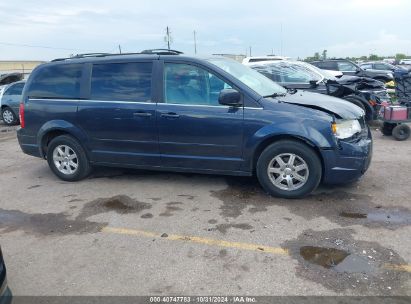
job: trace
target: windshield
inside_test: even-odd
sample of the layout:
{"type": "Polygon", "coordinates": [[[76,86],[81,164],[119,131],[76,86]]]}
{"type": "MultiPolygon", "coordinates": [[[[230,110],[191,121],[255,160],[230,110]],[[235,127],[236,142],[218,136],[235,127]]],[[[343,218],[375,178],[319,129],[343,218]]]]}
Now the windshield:
{"type": "Polygon", "coordinates": [[[319,82],[325,78],[320,74],[306,66],[297,62],[282,61],[280,62],[275,62],[268,64],[265,63],[252,65],[251,67],[272,80],[276,82],[285,83],[301,83],[305,84],[312,81],[319,82]]]}
{"type": "Polygon", "coordinates": [[[256,71],[233,60],[221,58],[214,58],[206,60],[222,69],[233,76],[260,95],[263,96],[286,94],[286,89],[285,89],[261,74],[256,71]]]}

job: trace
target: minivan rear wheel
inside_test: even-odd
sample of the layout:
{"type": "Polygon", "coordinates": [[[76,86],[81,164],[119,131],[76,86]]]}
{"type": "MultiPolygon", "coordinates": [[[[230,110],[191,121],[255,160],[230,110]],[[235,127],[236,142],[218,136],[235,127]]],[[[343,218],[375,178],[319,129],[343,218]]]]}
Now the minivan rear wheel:
{"type": "Polygon", "coordinates": [[[322,170],[321,162],[318,156],[314,150],[306,144],[291,140],[281,140],[269,145],[261,154],[257,162],[257,176],[262,187],[271,195],[284,198],[299,198],[307,195],[317,188],[321,180],[322,170]]]}
{"type": "Polygon", "coordinates": [[[80,143],[74,138],[68,135],[62,135],[53,139],[49,144],[47,150],[47,160],[50,167],[54,174],[64,181],[77,181],[83,179],[90,173],[91,169],[90,163],[84,150],[80,143]]]}

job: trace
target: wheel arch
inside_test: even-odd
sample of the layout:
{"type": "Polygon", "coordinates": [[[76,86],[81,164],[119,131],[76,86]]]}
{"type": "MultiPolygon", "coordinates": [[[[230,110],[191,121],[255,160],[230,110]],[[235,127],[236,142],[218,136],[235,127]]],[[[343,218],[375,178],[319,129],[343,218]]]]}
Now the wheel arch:
{"type": "Polygon", "coordinates": [[[42,158],[46,158],[47,152],[47,148],[50,142],[55,138],[62,135],[67,135],[71,136],[79,142],[83,147],[88,157],[89,157],[89,152],[87,142],[87,138],[83,131],[82,131],[70,123],[65,121],[51,121],[42,126],[38,133],[37,141],[40,150],[40,154],[42,158]]]}
{"type": "Polygon", "coordinates": [[[262,152],[270,145],[278,141],[282,140],[286,140],[298,142],[306,145],[313,149],[319,158],[321,162],[322,170],[322,176],[324,176],[324,171],[325,167],[324,160],[320,151],[320,148],[311,141],[303,137],[297,135],[281,134],[270,136],[259,143],[257,147],[254,151],[252,161],[252,170],[253,174],[255,173],[257,162],[262,152]]]}

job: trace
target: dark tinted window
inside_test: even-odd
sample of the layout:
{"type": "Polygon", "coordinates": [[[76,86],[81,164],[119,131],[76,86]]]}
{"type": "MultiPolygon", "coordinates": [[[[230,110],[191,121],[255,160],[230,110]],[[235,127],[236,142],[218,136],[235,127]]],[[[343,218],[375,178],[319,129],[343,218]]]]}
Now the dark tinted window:
{"type": "Polygon", "coordinates": [[[361,66],[360,67],[364,69],[372,69],[372,64],[361,64],[361,66]]]}
{"type": "Polygon", "coordinates": [[[391,67],[389,65],[381,63],[376,63],[375,65],[375,69],[380,70],[391,70],[391,67]]]}
{"type": "Polygon", "coordinates": [[[36,73],[35,77],[32,81],[28,93],[28,97],[47,98],[80,98],[80,83],[82,71],[82,64],[65,64],[63,65],[59,65],[44,67],[36,73]]]}
{"type": "Polygon", "coordinates": [[[24,87],[24,83],[20,83],[13,85],[8,88],[5,92],[4,95],[21,95],[24,87]]]}
{"type": "Polygon", "coordinates": [[[332,61],[326,61],[322,62],[318,62],[313,65],[315,65],[321,69],[330,70],[337,70],[337,66],[336,62],[332,61]]]}
{"type": "Polygon", "coordinates": [[[91,83],[91,99],[102,100],[124,101],[145,102],[150,101],[151,97],[151,88],[152,66],[152,62],[141,62],[139,63],[121,63],[99,64],[94,64],[93,67],[91,83]]]}
{"type": "Polygon", "coordinates": [[[349,72],[356,71],[357,69],[357,68],[353,63],[346,61],[340,61],[336,64],[338,64],[338,70],[341,71],[345,71],[349,72]]]}

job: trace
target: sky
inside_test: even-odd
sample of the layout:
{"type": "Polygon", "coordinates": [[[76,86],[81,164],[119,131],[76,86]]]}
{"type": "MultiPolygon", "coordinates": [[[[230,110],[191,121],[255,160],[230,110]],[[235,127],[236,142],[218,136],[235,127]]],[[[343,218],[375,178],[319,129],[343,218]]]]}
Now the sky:
{"type": "Polygon", "coordinates": [[[252,56],[272,54],[303,58],[325,50],[330,57],[346,57],[376,54],[387,56],[398,53],[405,53],[411,55],[411,1],[407,0],[267,0],[246,1],[242,0],[209,1],[195,0],[118,0],[114,1],[96,0],[71,1],[41,0],[26,0],[14,1],[0,0],[0,60],[47,60],[79,53],[96,52],[119,52],[119,44],[123,52],[137,52],[147,49],[167,47],[164,39],[166,26],[170,27],[172,40],[171,47],[190,55],[194,54],[193,31],[197,36],[197,55],[207,55],[216,53],[249,54],[251,48],[252,56]]]}

